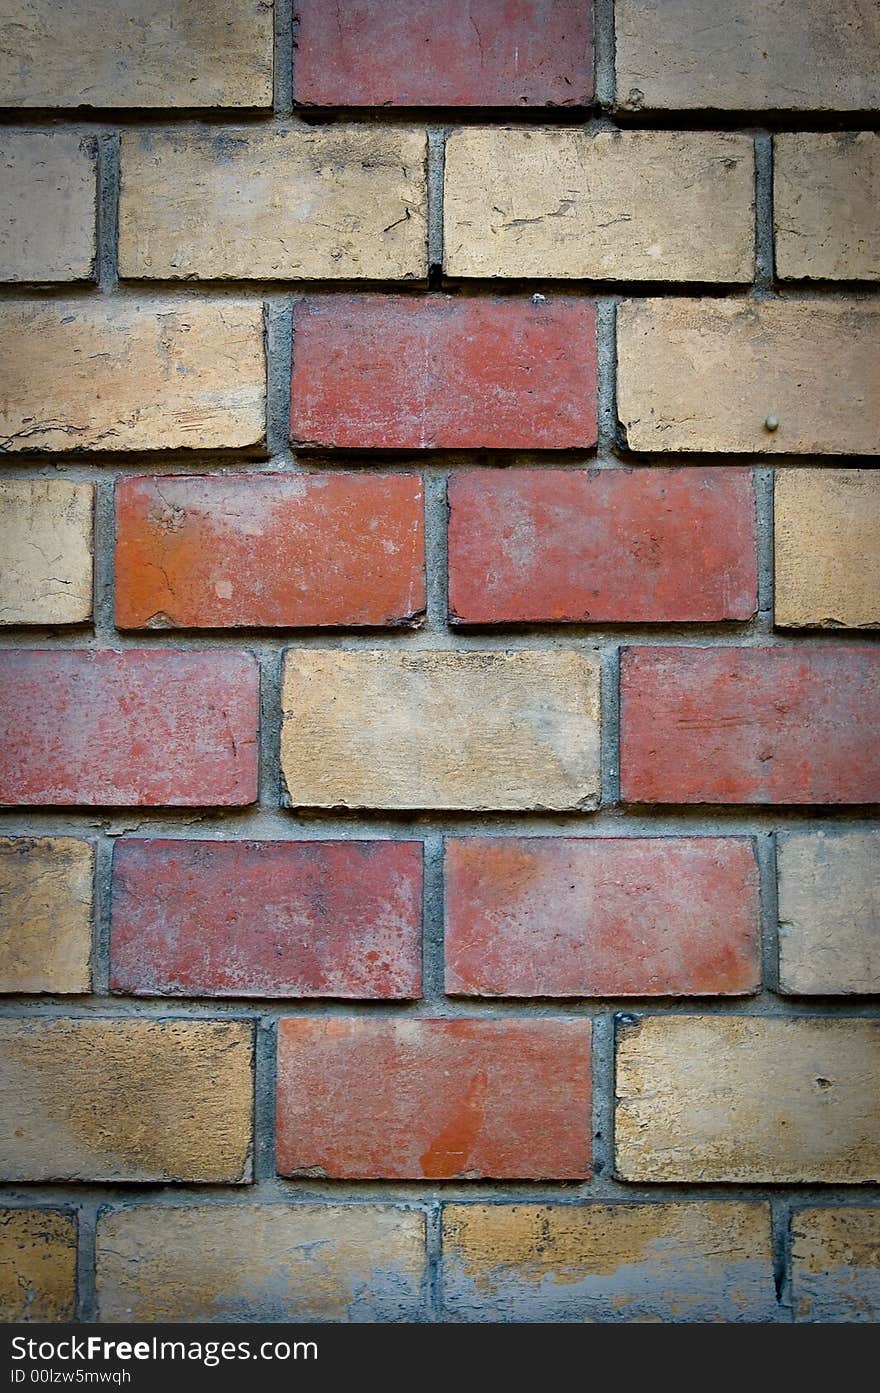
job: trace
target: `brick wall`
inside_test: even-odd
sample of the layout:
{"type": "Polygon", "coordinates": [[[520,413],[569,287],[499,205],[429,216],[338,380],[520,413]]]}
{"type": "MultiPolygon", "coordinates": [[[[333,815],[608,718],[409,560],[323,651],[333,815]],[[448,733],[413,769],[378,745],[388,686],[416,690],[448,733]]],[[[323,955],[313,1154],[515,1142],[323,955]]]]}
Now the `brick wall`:
{"type": "Polygon", "coordinates": [[[1,516],[0,671],[0,1096],[0,1303],[7,1319],[854,1320],[880,1317],[880,911],[878,907],[880,626],[879,350],[880,26],[872,0],[596,0],[374,0],[197,0],[10,0],[0,31],[0,160],[10,194],[0,217],[1,516]]]}

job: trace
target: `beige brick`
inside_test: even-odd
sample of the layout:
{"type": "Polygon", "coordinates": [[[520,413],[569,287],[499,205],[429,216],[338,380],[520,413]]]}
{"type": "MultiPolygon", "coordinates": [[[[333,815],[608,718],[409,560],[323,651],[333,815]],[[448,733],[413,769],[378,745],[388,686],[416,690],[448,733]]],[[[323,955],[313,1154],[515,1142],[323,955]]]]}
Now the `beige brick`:
{"type": "Polygon", "coordinates": [[[418,1319],[424,1312],[421,1290],[425,1264],[425,1221],[422,1213],[376,1206],[298,1205],[136,1207],[101,1216],[97,1233],[97,1283],[99,1320],[113,1322],[224,1321],[390,1321],[418,1319]]]}
{"type": "Polygon", "coordinates": [[[77,1241],[77,1225],[74,1217],[57,1211],[21,1208],[0,1209],[0,1321],[8,1323],[21,1322],[68,1322],[74,1319],[77,1241]]]}
{"type": "Polygon", "coordinates": [[[94,860],[92,848],[85,842],[71,838],[18,838],[0,839],[0,993],[86,994],[90,989],[91,927],[94,860]]]}
{"type": "Polygon", "coordinates": [[[184,278],[409,279],[427,276],[426,135],[422,132],[392,128],[331,126],[323,128],[274,130],[218,128],[199,132],[125,132],[122,137],[119,248],[120,274],[125,277],[184,278]]]}
{"type": "Polygon", "coordinates": [[[291,804],[315,807],[489,809],[568,809],[596,807],[599,793],[599,673],[597,656],[589,652],[540,651],[494,652],[351,651],[310,649],[288,652],[285,664],[281,758],[291,804]]]}
{"type": "Polygon", "coordinates": [[[15,107],[88,107],[137,108],[270,107],[272,103],[273,41],[273,7],[264,0],[150,0],[65,0],[6,0],[0,27],[0,105],[15,107]]]}
{"type": "Polygon", "coordinates": [[[7,1120],[0,1136],[0,1177],[10,1181],[77,1180],[154,1182],[170,1180],[237,1183],[249,1180],[253,1093],[253,1042],[250,1024],[232,1021],[30,1018],[0,1021],[0,1114],[7,1120]]]}
{"type": "Polygon", "coordinates": [[[0,135],[0,170],[3,180],[3,201],[0,207],[0,280],[13,282],[28,281],[51,282],[91,279],[96,251],[96,139],[68,131],[41,132],[6,128],[0,135]]]}
{"type": "Polygon", "coordinates": [[[786,133],[774,137],[774,200],[776,273],[783,279],[813,278],[817,279],[880,280],[880,135],[870,132],[786,133]]]}
{"type": "Polygon", "coordinates": [[[875,454],[880,451],[880,306],[864,301],[780,301],[704,300],[675,298],[624,302],[618,309],[618,414],[632,451],[875,454]]]}
{"type": "Polygon", "coordinates": [[[754,263],[754,160],[752,139],[736,134],[654,132],[604,132],[594,135],[573,129],[469,129],[453,132],[446,145],[444,258],[447,274],[464,277],[509,277],[536,276],[657,281],[750,282],[754,263]]]}
{"type": "Polygon", "coordinates": [[[0,625],[49,625],[82,623],[92,616],[93,485],[55,480],[0,481],[0,625]]]}
{"type": "Polygon", "coordinates": [[[133,450],[240,447],[260,445],[265,437],[265,366],[262,304],[242,301],[140,300],[6,301],[0,310],[0,451],[133,450]]]}
{"type": "Polygon", "coordinates": [[[619,1027],[617,1056],[616,1165],[621,1179],[640,1182],[857,1183],[880,1180],[880,1022],[866,1018],[650,1017],[619,1027]]]}
{"type": "Polygon", "coordinates": [[[775,576],[774,614],[777,627],[830,627],[867,628],[880,626],[880,474],[866,469],[836,470],[781,469],[776,472],[774,488],[775,576]]]}
{"type": "Polygon", "coordinates": [[[464,1321],[577,1321],[581,1322],[684,1321],[767,1321],[776,1316],[772,1263],[770,1211],[766,1204],[711,1202],[707,1203],[448,1205],[443,1208],[443,1309],[449,1319],[464,1321]]]}
{"type": "Polygon", "coordinates": [[[880,1208],[845,1207],[804,1209],[794,1213],[792,1220],[792,1294],[795,1320],[808,1322],[873,1323],[880,1321],[880,1208]]]}
{"type": "Polygon", "coordinates": [[[778,846],[779,942],[780,991],[792,994],[841,994],[880,993],[880,832],[847,831],[840,833],[792,833],[780,838],[778,846]]]}
{"type": "Polygon", "coordinates": [[[625,110],[726,110],[841,111],[871,109],[880,104],[880,12],[871,0],[727,0],[615,0],[616,71],[616,105],[625,110]]]}

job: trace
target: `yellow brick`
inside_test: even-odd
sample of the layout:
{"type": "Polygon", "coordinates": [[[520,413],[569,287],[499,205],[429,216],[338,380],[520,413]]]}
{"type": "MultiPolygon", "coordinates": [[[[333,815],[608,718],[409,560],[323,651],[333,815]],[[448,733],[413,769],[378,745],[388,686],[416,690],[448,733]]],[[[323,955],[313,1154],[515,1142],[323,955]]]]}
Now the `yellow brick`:
{"type": "Polygon", "coordinates": [[[90,988],[91,924],[94,857],[89,844],[72,838],[10,838],[0,840],[0,991],[7,993],[42,993],[65,994],[87,993],[90,988]]]}
{"type": "Polygon", "coordinates": [[[74,1318],[77,1239],[76,1221],[72,1216],[55,1211],[19,1208],[0,1209],[0,1319],[4,1322],[68,1322],[74,1318]]]}
{"type": "Polygon", "coordinates": [[[656,281],[750,282],[754,263],[754,160],[752,139],[736,134],[652,132],[603,132],[596,135],[568,129],[469,129],[453,132],[446,145],[444,258],[447,274],[464,277],[512,277],[535,276],[656,281]]]}
{"type": "Polygon", "coordinates": [[[756,1321],[773,1319],[776,1310],[772,1265],[770,1212],[766,1204],[712,1202],[657,1204],[503,1204],[446,1205],[443,1214],[443,1294],[445,1314],[451,1319],[469,1321],[756,1321]]]}
{"type": "Polygon", "coordinates": [[[251,1025],[239,1022],[29,1018],[0,1021],[0,1113],[7,1121],[0,1140],[0,1177],[12,1181],[71,1180],[243,1182],[249,1179],[253,1094],[251,1025]]]}
{"type": "Polygon", "coordinates": [[[793,833],[780,838],[777,855],[778,865],[780,991],[792,994],[839,994],[880,993],[880,832],[847,831],[839,833],[793,833]]]}
{"type": "Polygon", "coordinates": [[[616,1165],[621,1179],[640,1182],[857,1183],[880,1180],[880,1022],[864,1019],[716,1017],[646,1017],[633,1026],[619,1027],[617,1058],[616,1165]]]}
{"type": "Polygon", "coordinates": [[[221,1321],[411,1321],[423,1314],[422,1284],[425,1265],[425,1222],[422,1213],[374,1206],[263,1205],[240,1207],[214,1205],[182,1208],[147,1206],[122,1210],[100,1217],[97,1234],[97,1280],[99,1320],[112,1322],[221,1321]]]}
{"type": "Polygon", "coordinates": [[[792,1219],[792,1291],[795,1319],[808,1322],[873,1323],[880,1321],[880,1208],[845,1207],[804,1209],[796,1212],[792,1219]]]}
{"type": "Polygon", "coordinates": [[[846,132],[842,133],[785,133],[774,137],[774,198],[776,273],[783,279],[813,278],[817,279],[872,280],[880,278],[880,135],[872,132],[846,132]]]}
{"type": "Polygon", "coordinates": [[[3,201],[0,210],[0,280],[53,282],[91,279],[96,251],[96,144],[94,138],[67,131],[39,132],[6,128],[0,135],[0,168],[3,178],[3,201]]]}
{"type": "Polygon", "coordinates": [[[265,435],[265,369],[262,304],[238,301],[80,299],[68,301],[6,301],[0,308],[0,449],[57,451],[243,447],[261,444],[265,435]]]}
{"type": "Polygon", "coordinates": [[[285,665],[281,759],[291,804],[318,807],[493,809],[587,808],[596,806],[599,793],[599,673],[597,656],[589,652],[417,652],[311,649],[288,652],[285,665]]]}
{"type": "Polygon", "coordinates": [[[427,276],[426,133],[392,128],[332,126],[318,129],[266,130],[241,128],[193,132],[131,132],[122,136],[119,244],[119,266],[122,277],[184,278],[409,279],[427,276]]]}
{"type": "Polygon", "coordinates": [[[3,558],[0,570],[0,625],[40,624],[45,625],[84,623],[92,616],[92,549],[93,485],[55,480],[0,481],[0,552],[3,558]]]}
{"type": "Polygon", "coordinates": [[[632,451],[872,454],[880,452],[880,307],[865,301],[771,301],[654,299],[624,302],[618,309],[618,413],[632,451]]]}
{"type": "Polygon", "coordinates": [[[0,31],[0,105],[15,107],[132,107],[137,108],[270,107],[272,103],[273,39],[273,8],[261,0],[153,0],[147,6],[140,0],[6,0],[0,31]]]}
{"type": "Polygon", "coordinates": [[[880,475],[868,470],[782,470],[776,472],[774,520],[775,544],[775,623],[782,627],[832,627],[861,628],[880,626],[880,475]]]}

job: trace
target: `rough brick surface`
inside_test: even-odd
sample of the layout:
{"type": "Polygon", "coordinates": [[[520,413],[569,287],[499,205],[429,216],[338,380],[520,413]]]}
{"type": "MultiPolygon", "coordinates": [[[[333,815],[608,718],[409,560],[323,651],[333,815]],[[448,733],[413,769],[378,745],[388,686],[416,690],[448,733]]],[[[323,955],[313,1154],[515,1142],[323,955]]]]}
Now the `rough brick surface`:
{"type": "Polygon", "coordinates": [[[804,1322],[871,1323],[880,1321],[880,1208],[829,1208],[798,1209],[792,1217],[792,1294],[795,1319],[804,1322]]]}
{"type": "Polygon", "coordinates": [[[82,623],[92,616],[93,518],[94,490],[92,484],[43,479],[0,482],[0,547],[4,556],[0,578],[0,625],[48,625],[82,623]]]}
{"type": "Polygon", "coordinates": [[[573,106],[589,104],[593,94],[592,4],[575,0],[519,0],[514,5],[493,0],[445,0],[441,14],[432,0],[408,0],[406,5],[389,5],[386,0],[338,0],[332,7],[323,0],[295,0],[297,23],[293,94],[297,103],[336,106],[573,106]]]}
{"type": "Polygon", "coordinates": [[[629,448],[636,451],[875,454],[880,450],[880,398],[876,389],[880,374],[880,307],[868,301],[768,301],[656,299],[624,302],[618,309],[618,412],[629,448]],[[768,430],[768,417],[779,424],[768,430]]]}
{"type": "Polygon", "coordinates": [[[96,251],[97,148],[95,138],[61,130],[47,132],[7,129],[0,132],[0,169],[4,183],[4,206],[0,213],[0,280],[14,282],[30,281],[49,282],[91,279],[96,251]]]}
{"type": "Polygon", "coordinates": [[[880,1022],[863,1018],[685,1017],[649,1017],[618,1027],[615,1136],[617,1173],[623,1180],[644,1182],[861,1183],[880,1180],[880,1022]]]}
{"type": "Polygon", "coordinates": [[[448,1205],[444,1207],[442,1276],[444,1309],[449,1319],[468,1321],[767,1321],[775,1317],[769,1206],[764,1204],[710,1203],[677,1204],[512,1204],[448,1205]]]}
{"type": "Polygon", "coordinates": [[[70,1322],[74,1317],[76,1291],[77,1223],[73,1215],[55,1210],[20,1208],[0,1209],[0,1318],[4,1323],[21,1322],[70,1322]]]}
{"type": "Polygon", "coordinates": [[[116,490],[116,622],[121,628],[182,627],[385,625],[413,621],[425,609],[423,489],[419,477],[408,475],[333,475],[224,474],[211,476],[132,478],[119,481],[116,490]]]}
{"type": "Polygon", "coordinates": [[[702,803],[859,804],[880,801],[880,754],[875,737],[880,715],[880,651],[871,645],[841,644],[834,645],[731,647],[642,647],[623,650],[621,673],[621,796],[626,801],[644,803],[702,803]]]}
{"type": "Polygon", "coordinates": [[[285,1018],[279,1023],[277,1164],[280,1174],[351,1178],[432,1179],[521,1178],[578,1179],[590,1174],[590,1021],[553,1018],[522,1020],[366,1019],[368,1018],[285,1018]]]}
{"type": "Polygon", "coordinates": [[[119,247],[121,276],[157,278],[311,279],[368,278],[402,280],[427,276],[426,133],[389,128],[333,126],[311,130],[294,127],[269,131],[246,127],[192,132],[126,132],[122,135],[119,247]]]}
{"type": "Polygon", "coordinates": [[[880,224],[876,210],[880,199],[880,136],[875,132],[847,132],[839,133],[784,133],[774,136],[774,223],[776,272],[782,279],[880,280],[880,224]]]}
{"type": "Polygon", "coordinates": [[[0,310],[0,451],[136,450],[259,446],[265,435],[265,371],[262,304],[242,301],[134,300],[118,299],[7,301],[0,310]]]}
{"type": "Polygon", "coordinates": [[[748,470],[688,470],[471,470],[453,475],[449,483],[449,602],[452,619],[465,623],[490,624],[536,621],[659,622],[746,620],[756,611],[757,575],[755,496],[748,470]]]}
{"type": "Polygon", "coordinates": [[[639,996],[740,994],[756,990],[760,980],[758,877],[753,848],[747,839],[697,838],[578,839],[555,837],[451,840],[445,845],[446,992],[471,996],[639,996]]]}
{"type": "Polygon", "coordinates": [[[475,128],[454,132],[447,141],[445,154],[444,263],[447,274],[462,277],[549,277],[649,281],[746,282],[752,279],[754,258],[754,159],[751,139],[738,134],[651,131],[587,133],[579,130],[475,128]]]}
{"type": "Polygon", "coordinates": [[[0,1096],[5,1123],[0,1134],[0,1176],[7,1181],[104,1180],[141,1182],[180,1181],[238,1183],[249,1179],[253,1097],[253,1026],[243,1022],[31,1018],[0,1021],[0,1096]]]}
{"type": "Polygon", "coordinates": [[[8,0],[0,35],[0,105],[16,107],[132,107],[137,108],[272,107],[273,36],[272,7],[261,0],[240,0],[232,7],[224,0],[154,0],[146,9],[140,0],[15,0],[8,0]]]}
{"type": "Polygon", "coordinates": [[[880,993],[880,832],[852,830],[831,834],[823,832],[788,833],[779,839],[777,850],[778,877],[780,990],[795,995],[880,993]]]}
{"type": "Polygon", "coordinates": [[[0,655],[0,804],[123,805],[245,805],[257,795],[257,742],[259,715],[258,666],[252,655],[236,652],[46,650],[8,650],[0,655]]]}
{"type": "Polygon", "coordinates": [[[297,304],[294,320],[291,435],[295,442],[354,449],[490,448],[501,449],[587,448],[596,441],[596,338],[594,305],[585,300],[558,296],[535,303],[531,297],[460,299],[453,296],[408,297],[377,295],[306,299],[297,304]]]}
{"type": "Polygon", "coordinates": [[[413,998],[420,995],[421,845],[414,842],[269,842],[125,839],[116,843],[114,855],[110,985],[113,990],[145,995],[413,998]]]}
{"type": "Polygon", "coordinates": [[[593,652],[484,652],[305,649],[288,651],[285,663],[282,702],[281,762],[290,804],[303,807],[496,809],[591,808],[599,797],[599,667],[593,652]]]}
{"type": "Polygon", "coordinates": [[[38,838],[16,837],[0,839],[0,991],[10,993],[78,994],[90,991],[91,927],[93,892],[94,854],[90,844],[73,838],[38,838]]]}
{"type": "Polygon", "coordinates": [[[831,470],[777,469],[774,484],[774,555],[775,559],[774,618],[779,627],[864,628],[880,626],[880,474],[866,469],[831,470]]]}
{"type": "Polygon", "coordinates": [[[723,7],[713,0],[615,0],[616,104],[626,111],[700,109],[726,110],[845,111],[870,109],[880,104],[880,18],[873,0],[839,0],[832,6],[825,0],[727,0],[723,7]]]}

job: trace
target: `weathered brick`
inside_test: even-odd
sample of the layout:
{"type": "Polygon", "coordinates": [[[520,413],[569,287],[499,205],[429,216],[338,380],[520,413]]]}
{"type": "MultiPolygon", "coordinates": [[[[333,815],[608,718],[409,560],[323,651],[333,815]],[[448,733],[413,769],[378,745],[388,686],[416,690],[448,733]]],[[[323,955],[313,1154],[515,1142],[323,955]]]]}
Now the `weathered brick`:
{"type": "Polygon", "coordinates": [[[177,1207],[142,1206],[101,1214],[96,1238],[98,1318],[107,1322],[392,1321],[424,1319],[425,1221],[423,1213],[375,1205],[278,1205],[177,1207]]]}
{"type": "Polygon", "coordinates": [[[392,841],[230,842],[124,838],[114,845],[110,985],[113,990],[145,995],[412,998],[421,995],[421,843],[392,841]]]}
{"type": "Polygon", "coordinates": [[[76,1292],[77,1220],[70,1214],[54,1210],[18,1208],[0,1209],[0,1320],[6,1323],[31,1322],[71,1322],[74,1318],[76,1292]]]}
{"type": "Polygon", "coordinates": [[[0,213],[0,280],[52,282],[91,279],[96,252],[97,147],[94,138],[63,130],[31,131],[7,128],[0,133],[0,167],[4,182],[4,205],[0,213]]]}
{"type": "Polygon", "coordinates": [[[93,522],[94,490],[92,484],[40,479],[0,481],[0,542],[4,561],[0,574],[0,625],[42,624],[47,625],[82,623],[92,616],[93,522]]]}
{"type": "Polygon", "coordinates": [[[851,830],[833,834],[822,832],[798,832],[781,836],[778,845],[779,951],[780,991],[791,994],[839,994],[880,993],[880,832],[851,830]]]}
{"type": "Polygon", "coordinates": [[[741,994],[756,990],[760,982],[758,877],[753,847],[746,838],[625,838],[579,839],[554,837],[450,840],[445,846],[446,992],[470,996],[654,996],[741,994]]]}
{"type": "Polygon", "coordinates": [[[757,605],[756,515],[754,489],[747,469],[691,469],[478,470],[455,473],[449,483],[449,601],[452,621],[483,624],[526,622],[667,622],[748,619],[757,605]]]}
{"type": "Polygon", "coordinates": [[[771,1246],[770,1211],[766,1204],[711,1202],[705,1203],[444,1205],[442,1275],[444,1310],[450,1319],[464,1321],[728,1321],[768,1321],[776,1315],[771,1246]]]}
{"type": "Polygon", "coordinates": [[[880,280],[880,224],[876,213],[880,195],[880,137],[876,132],[846,132],[836,133],[785,133],[774,136],[774,219],[776,272],[781,279],[880,280]]]}
{"type": "Polygon", "coordinates": [[[294,320],[291,433],[294,442],[354,449],[488,448],[503,449],[587,448],[596,442],[596,333],[594,304],[584,299],[556,297],[537,303],[530,297],[462,299],[451,296],[416,297],[373,295],[305,299],[297,305],[294,320]]]}
{"type": "Polygon", "coordinates": [[[10,993],[78,994],[90,991],[91,923],[93,893],[94,853],[89,843],[71,838],[36,838],[17,837],[0,839],[0,991],[10,993]]]}
{"type": "Polygon", "coordinates": [[[880,1321],[880,1208],[840,1207],[796,1210],[792,1220],[792,1292],[795,1320],[809,1322],[856,1323],[880,1321]]]}
{"type": "Polygon", "coordinates": [[[840,643],[832,645],[733,647],[637,647],[623,650],[621,673],[621,797],[639,803],[699,803],[862,804],[880,800],[880,755],[875,736],[880,717],[880,651],[872,646],[840,643]]]}
{"type": "Polygon", "coordinates": [[[461,652],[305,649],[288,651],[284,666],[281,759],[290,805],[335,808],[561,809],[595,807],[599,796],[599,666],[593,651],[461,652]]]}
{"type": "Polygon", "coordinates": [[[297,103],[336,106],[580,106],[590,103],[593,93],[592,5],[581,0],[522,0],[499,9],[498,0],[445,0],[441,13],[433,0],[407,0],[407,5],[389,5],[386,0],[339,0],[331,7],[322,0],[296,0],[297,32],[294,72],[294,96],[297,103]]]}
{"type": "Polygon", "coordinates": [[[0,1021],[0,1091],[6,1123],[0,1134],[0,1178],[11,1181],[79,1180],[153,1182],[172,1180],[236,1184],[249,1180],[253,1095],[253,1034],[251,1024],[233,1021],[32,1018],[0,1021]]]}
{"type": "Polygon", "coordinates": [[[262,0],[240,0],[232,7],[224,0],[155,0],[145,9],[142,0],[13,0],[8,0],[0,30],[0,106],[25,107],[198,108],[202,107],[265,108],[272,106],[273,44],[273,8],[262,0]]]}
{"type": "Polygon", "coordinates": [[[754,268],[754,156],[751,138],[732,133],[646,131],[589,133],[570,129],[468,129],[453,132],[445,145],[444,264],[448,275],[463,277],[549,277],[653,281],[749,282],[754,268]]]}
{"type": "Polygon", "coordinates": [[[230,651],[129,650],[124,652],[52,649],[48,650],[8,650],[0,654],[0,804],[215,806],[248,804],[257,797],[257,742],[259,715],[258,667],[253,655],[230,651]]]}
{"type": "Polygon", "coordinates": [[[618,1026],[615,1133],[617,1174],[624,1180],[645,1182],[860,1183],[880,1180],[880,1022],[868,1019],[752,1017],[666,1017],[648,1017],[618,1026]]]}
{"type": "Polygon", "coordinates": [[[840,0],[832,6],[825,0],[729,0],[722,6],[715,0],[615,0],[616,105],[624,110],[725,110],[842,111],[871,109],[880,104],[880,18],[873,0],[840,0]]]}
{"type": "Polygon", "coordinates": [[[618,309],[618,411],[629,448],[634,451],[877,454],[880,437],[880,306],[864,301],[782,301],[696,300],[680,299],[626,301],[618,309]]]}
{"type": "Polygon", "coordinates": [[[116,488],[116,621],[121,628],[178,627],[385,625],[414,621],[425,607],[423,487],[418,476],[360,474],[286,475],[225,473],[205,476],[121,479],[116,488]]]}
{"type": "Polygon", "coordinates": [[[590,1086],[590,1021],[553,1018],[520,1020],[383,1019],[362,1017],[286,1018],[279,1021],[277,1166],[281,1174],[347,1178],[432,1179],[521,1178],[576,1179],[589,1175],[591,1139],[590,1086]]]}
{"type": "Polygon", "coordinates": [[[775,572],[774,607],[775,625],[788,628],[813,627],[866,628],[880,626],[880,475],[868,469],[816,470],[782,469],[775,472],[774,495],[775,572]]]}
{"type": "Polygon", "coordinates": [[[317,129],[218,128],[213,130],[128,132],[122,135],[119,228],[119,267],[122,277],[158,278],[311,279],[367,278],[403,280],[427,276],[426,133],[392,128],[331,126],[317,129]]]}
{"type": "Polygon", "coordinates": [[[0,451],[136,450],[260,446],[265,436],[265,365],[262,304],[242,301],[102,299],[6,301],[0,311],[0,451]]]}

